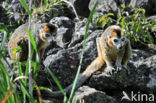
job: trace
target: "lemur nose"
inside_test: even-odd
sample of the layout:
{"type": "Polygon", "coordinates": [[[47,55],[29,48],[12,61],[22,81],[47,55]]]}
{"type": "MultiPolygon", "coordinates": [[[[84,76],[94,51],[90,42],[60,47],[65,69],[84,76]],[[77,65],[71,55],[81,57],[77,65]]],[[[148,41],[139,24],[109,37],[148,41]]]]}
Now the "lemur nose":
{"type": "Polygon", "coordinates": [[[124,46],[120,46],[119,49],[122,49],[123,47],[124,46]]]}

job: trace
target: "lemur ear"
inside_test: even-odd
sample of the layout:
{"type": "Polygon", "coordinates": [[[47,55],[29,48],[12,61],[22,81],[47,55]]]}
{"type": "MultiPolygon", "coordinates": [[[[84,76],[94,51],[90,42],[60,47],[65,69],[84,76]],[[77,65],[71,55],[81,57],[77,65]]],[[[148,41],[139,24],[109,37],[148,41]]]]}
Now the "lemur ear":
{"type": "Polygon", "coordinates": [[[126,30],[124,29],[121,30],[121,34],[123,37],[126,33],[126,30]]]}
{"type": "Polygon", "coordinates": [[[111,38],[111,31],[109,29],[107,33],[107,38],[111,38]]]}

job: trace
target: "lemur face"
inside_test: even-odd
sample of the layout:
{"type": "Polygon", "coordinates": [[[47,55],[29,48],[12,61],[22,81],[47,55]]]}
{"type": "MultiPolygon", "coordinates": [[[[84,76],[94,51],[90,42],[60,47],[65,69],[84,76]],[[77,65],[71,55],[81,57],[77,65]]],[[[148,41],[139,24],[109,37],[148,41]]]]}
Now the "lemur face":
{"type": "Polygon", "coordinates": [[[57,30],[57,27],[55,25],[48,23],[46,24],[41,25],[40,30],[40,36],[42,40],[48,42],[49,43],[53,41],[55,41],[56,34],[57,30]]]}
{"type": "Polygon", "coordinates": [[[118,26],[110,28],[110,30],[108,30],[108,35],[107,33],[108,40],[108,44],[113,47],[115,47],[115,48],[120,50],[121,49],[123,48],[126,40],[125,34],[124,30],[123,30],[118,26]]]}

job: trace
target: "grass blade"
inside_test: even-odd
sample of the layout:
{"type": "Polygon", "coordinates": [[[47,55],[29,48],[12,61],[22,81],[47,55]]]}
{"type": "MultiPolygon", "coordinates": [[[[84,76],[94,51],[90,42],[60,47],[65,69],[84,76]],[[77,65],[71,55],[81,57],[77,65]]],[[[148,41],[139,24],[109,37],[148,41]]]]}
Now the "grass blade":
{"type": "Polygon", "coordinates": [[[40,90],[44,90],[50,92],[52,92],[52,90],[48,88],[44,87],[39,86],[41,87],[39,87],[40,90]]]}
{"type": "Polygon", "coordinates": [[[83,48],[82,51],[79,65],[78,69],[74,82],[72,90],[70,95],[69,100],[68,102],[71,103],[73,96],[73,95],[75,91],[78,80],[78,79],[80,72],[83,58],[84,51],[86,43],[87,34],[89,29],[89,25],[91,21],[97,5],[98,4],[98,0],[96,0],[96,1],[92,10],[89,16],[86,28],[84,38],[83,44],[83,48]]]}
{"type": "Polygon", "coordinates": [[[30,99],[31,103],[35,103],[35,101],[33,97],[28,91],[22,82],[19,80],[19,82],[23,91],[28,97],[30,99]]]}
{"type": "Polygon", "coordinates": [[[7,33],[8,32],[4,31],[3,39],[1,45],[0,51],[3,51],[5,42],[7,37],[7,33]]]}
{"type": "Polygon", "coordinates": [[[34,68],[34,73],[33,74],[35,78],[37,77],[37,73],[39,68],[38,66],[39,62],[39,58],[37,50],[37,46],[34,38],[35,38],[36,33],[36,29],[34,24],[34,28],[33,35],[34,33],[33,37],[31,33],[28,28],[27,31],[27,32],[29,36],[31,44],[32,44],[33,48],[31,52],[32,53],[31,56],[32,58],[33,56],[34,53],[33,53],[35,49],[36,55],[36,60],[34,68]]]}
{"type": "Polygon", "coordinates": [[[50,70],[47,66],[47,69],[50,74],[59,88],[63,95],[66,96],[66,94],[63,89],[58,80],[55,76],[50,70]]]}
{"type": "Polygon", "coordinates": [[[28,28],[27,31],[27,32],[30,38],[31,43],[36,53],[37,53],[37,47],[34,39],[30,31],[29,30],[28,28]]]}
{"type": "Polygon", "coordinates": [[[32,19],[32,15],[31,11],[30,11],[28,6],[26,2],[24,1],[26,0],[20,0],[21,3],[27,12],[31,17],[32,19]]]}

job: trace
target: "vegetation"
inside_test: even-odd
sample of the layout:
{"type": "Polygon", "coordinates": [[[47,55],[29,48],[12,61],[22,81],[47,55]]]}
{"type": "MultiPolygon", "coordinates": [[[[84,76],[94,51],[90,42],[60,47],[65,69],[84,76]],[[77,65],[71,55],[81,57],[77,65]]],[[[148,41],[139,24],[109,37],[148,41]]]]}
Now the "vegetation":
{"type": "Polygon", "coordinates": [[[34,14],[42,14],[47,12],[48,11],[49,12],[52,6],[53,7],[55,5],[64,3],[61,1],[63,0],[41,0],[41,2],[39,6],[40,7],[35,7],[35,3],[36,4],[35,2],[33,6],[32,6],[34,10],[33,11],[34,14]]]}
{"type": "MultiPolygon", "coordinates": [[[[122,28],[124,28],[126,32],[127,36],[131,41],[132,45],[137,42],[143,43],[146,44],[152,44],[154,43],[154,39],[151,35],[150,32],[151,30],[156,31],[155,26],[156,28],[156,21],[152,20],[148,20],[147,16],[146,18],[145,15],[145,10],[141,8],[135,8],[136,9],[132,12],[134,13],[129,13],[126,9],[125,5],[123,4],[119,10],[117,14],[117,20],[115,20],[113,19],[115,15],[116,14],[110,13],[109,13],[105,15],[100,18],[98,18],[95,22],[98,28],[99,27],[105,28],[103,27],[108,26],[112,24],[117,24],[122,26],[122,28]]],[[[129,7],[130,8],[131,8],[132,11],[133,9],[133,8],[129,7]]]]}
{"type": "MultiPolygon", "coordinates": [[[[28,79],[29,69],[29,63],[30,59],[28,58],[27,62],[21,62],[14,60],[14,61],[13,65],[9,65],[8,61],[6,59],[6,55],[7,49],[5,48],[4,50],[4,46],[7,39],[7,35],[8,31],[7,26],[3,25],[5,24],[0,24],[1,27],[4,27],[0,29],[3,33],[4,31],[3,39],[0,50],[0,89],[0,102],[3,103],[7,102],[8,103],[24,103],[29,102],[33,103],[38,101],[38,102],[42,103],[42,97],[40,91],[41,90],[48,90],[46,91],[53,92],[48,88],[42,87],[38,87],[33,79],[34,79],[38,76],[37,75],[39,69],[38,64],[38,59],[34,62],[31,63],[33,70],[33,74],[31,78],[34,78],[30,81],[33,81],[32,87],[31,89],[35,91],[36,90],[38,95],[38,99],[35,99],[29,90],[31,88],[28,88],[30,84],[29,85],[28,79]],[[10,75],[8,71],[13,71],[13,74],[14,74],[15,69],[18,69],[19,73],[19,75],[18,77],[14,77],[14,76],[15,75],[10,75]],[[25,70],[22,68],[25,67],[25,70]]],[[[66,94],[61,86],[59,82],[52,72],[47,68],[50,74],[62,92],[64,96],[64,103],[72,103],[74,102],[73,95],[75,91],[76,87],[76,85],[81,68],[83,57],[86,42],[87,32],[88,34],[89,25],[92,19],[97,3],[98,0],[96,0],[96,2],[93,9],[90,14],[86,28],[86,31],[84,37],[83,50],[81,56],[80,63],[78,68],[77,75],[76,75],[72,91],[71,92],[69,99],[66,96],[66,94]]],[[[27,32],[29,36],[31,44],[32,44],[31,53],[32,55],[34,51],[35,52],[37,53],[37,49],[34,38],[32,37],[36,34],[34,31],[33,35],[31,33],[28,28],[27,31],[27,32]]],[[[20,0],[22,5],[30,16],[32,18],[33,18],[32,11],[31,13],[30,9],[26,3],[25,0],[20,0]]],[[[52,5],[55,3],[58,3],[62,0],[44,0],[44,6],[47,8],[49,8],[49,1],[51,6],[52,5]]],[[[10,48],[16,53],[20,48],[17,47],[16,49],[10,48]]],[[[41,1],[41,6],[43,7],[42,5],[43,1],[41,1]]],[[[36,58],[38,58],[37,55],[36,58]]],[[[35,27],[34,30],[35,32],[35,27]]]]}
{"type": "MultiPolygon", "coordinates": [[[[42,96],[40,92],[40,90],[45,90],[51,92],[53,91],[48,88],[44,87],[38,87],[35,82],[35,80],[38,74],[39,69],[38,64],[39,62],[38,55],[35,56],[37,58],[35,62],[31,62],[31,64],[33,71],[32,77],[28,79],[29,69],[29,62],[31,58],[26,61],[21,63],[21,62],[14,60],[13,65],[10,65],[6,59],[7,48],[6,50],[5,45],[8,36],[7,33],[9,32],[8,29],[11,25],[5,25],[2,23],[0,23],[0,32],[3,32],[3,39],[0,45],[0,98],[0,102],[3,103],[7,102],[8,103],[23,103],[32,102],[30,103],[38,102],[42,103],[42,96]],[[29,84],[28,80],[30,80],[31,78],[32,83],[32,91],[33,91],[37,92],[38,96],[39,97],[34,97],[29,91],[30,88],[28,88],[30,84],[29,84]],[[15,75],[11,75],[10,75],[8,71],[12,71],[13,73],[14,74],[15,69],[17,69],[19,73],[17,78],[15,75]],[[25,69],[22,68],[25,67],[25,69]]],[[[150,30],[152,30],[156,31],[156,21],[150,20],[148,20],[145,16],[145,10],[140,8],[136,8],[132,14],[131,14],[125,10],[125,5],[122,5],[122,7],[118,12],[117,17],[116,15],[117,20],[114,20],[115,14],[111,13],[109,13],[98,19],[94,22],[97,24],[97,28],[98,27],[106,28],[105,27],[115,23],[120,25],[125,29],[127,36],[131,41],[133,43],[137,42],[141,42],[149,44],[153,44],[154,41],[152,36],[150,34],[150,30]]],[[[96,1],[88,19],[88,21],[85,32],[82,51],[79,65],[77,73],[74,81],[72,90],[69,98],[67,98],[66,94],[63,89],[58,80],[48,67],[46,68],[54,80],[64,96],[64,103],[72,103],[74,102],[73,95],[75,91],[77,82],[78,81],[78,77],[80,73],[83,57],[86,41],[89,26],[96,8],[98,0],[96,0],[96,1]]],[[[37,7],[35,13],[41,12],[44,12],[50,8],[54,5],[63,2],[60,0],[41,0],[41,3],[38,9],[37,7]]],[[[34,51],[37,54],[37,48],[35,43],[34,36],[36,32],[31,33],[27,28],[27,32],[29,36],[32,47],[31,48],[31,53],[32,55],[34,51]]],[[[23,6],[32,19],[33,17],[32,12],[26,3],[25,0],[20,0],[23,6]]],[[[12,49],[15,53],[21,48],[15,48],[17,49],[12,49]]],[[[36,31],[35,29],[34,27],[34,31],[36,31]]],[[[12,34],[11,32],[10,35],[12,34]]]]}

